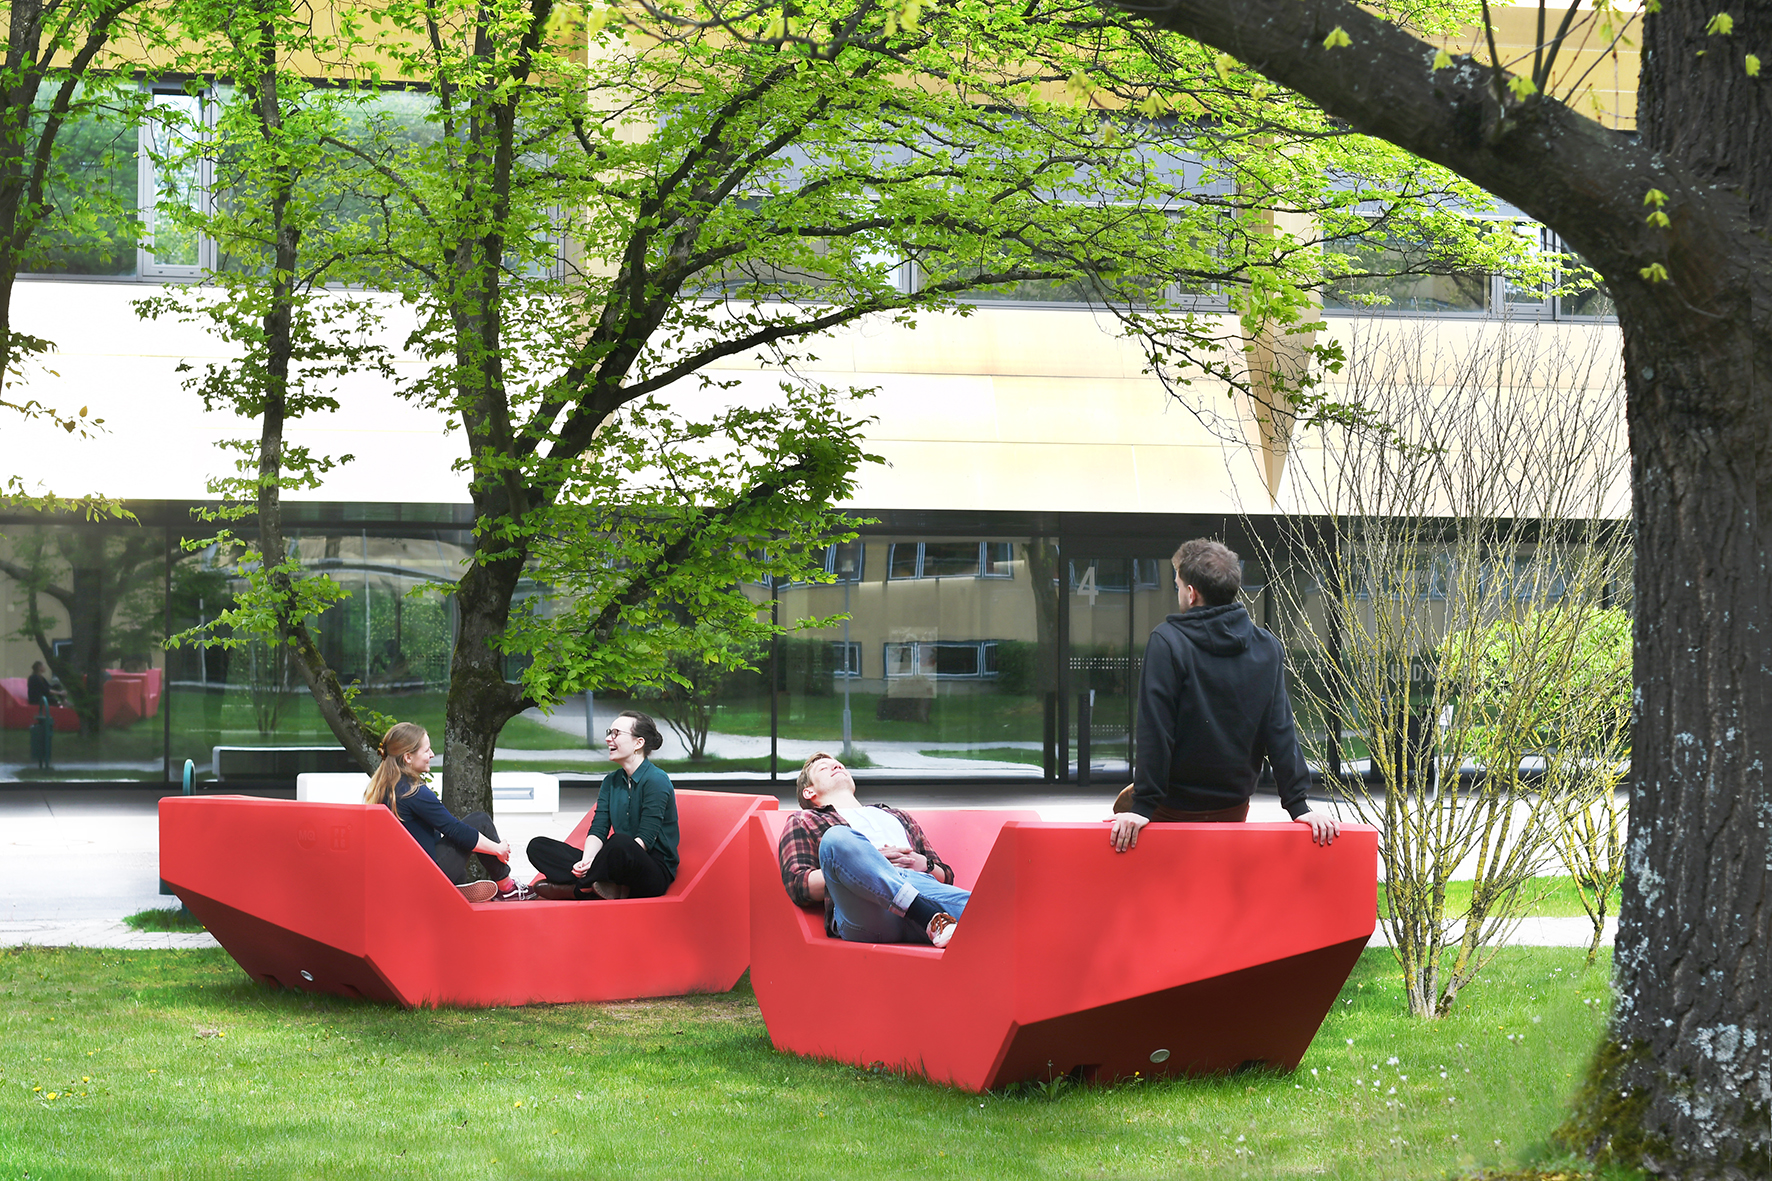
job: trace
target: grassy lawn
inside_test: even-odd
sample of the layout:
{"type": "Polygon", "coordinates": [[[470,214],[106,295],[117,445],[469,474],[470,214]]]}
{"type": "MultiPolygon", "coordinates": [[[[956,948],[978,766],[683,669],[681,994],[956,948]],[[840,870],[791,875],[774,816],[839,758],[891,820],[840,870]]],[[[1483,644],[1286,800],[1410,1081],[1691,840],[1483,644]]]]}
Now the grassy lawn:
{"type": "MultiPolygon", "coordinates": [[[[1573,879],[1568,876],[1545,876],[1528,879],[1523,889],[1530,902],[1526,914],[1543,917],[1587,917],[1573,879]]],[[[1456,917],[1468,912],[1473,883],[1467,880],[1453,880],[1446,885],[1446,914],[1456,917]]],[[[1613,890],[1606,912],[1609,917],[1616,917],[1621,899],[1620,891],[1613,890]]],[[[1381,881],[1378,887],[1378,905],[1381,916],[1387,914],[1387,898],[1385,886],[1381,881]]]]}
{"type": "Polygon", "coordinates": [[[1043,751],[1014,747],[991,747],[962,750],[944,750],[938,749],[920,750],[918,754],[929,757],[982,761],[997,761],[1021,763],[1036,766],[1044,766],[1043,751]]]}
{"type": "Polygon", "coordinates": [[[1441,1022],[1408,1019],[1388,952],[1367,952],[1297,1073],[1066,1089],[1051,1099],[1037,1093],[970,1096],[901,1077],[789,1057],[772,1050],[747,985],[725,995],[607,1005],[471,1011],[416,1011],[266,989],[248,981],[224,953],[15,948],[0,951],[0,1015],[7,1051],[0,1063],[0,1169],[7,1176],[534,1177],[635,1176],[1238,1177],[1437,1178],[1478,1168],[1558,1159],[1545,1147],[1600,1031],[1609,1002],[1608,963],[1584,973],[1578,949],[1507,949],[1441,1022]]]}
{"type": "MultiPolygon", "coordinates": [[[[248,693],[208,694],[175,689],[162,698],[162,707],[171,710],[171,750],[176,768],[187,758],[195,760],[200,778],[207,778],[215,745],[338,745],[306,691],[287,695],[274,732],[261,735],[248,693]]],[[[158,716],[87,735],[59,732],[54,739],[55,764],[158,761],[163,755],[164,721],[158,716]]],[[[364,694],[363,703],[398,719],[419,722],[439,744],[443,733],[445,695],[441,690],[391,696],[364,694]]],[[[528,718],[518,717],[506,724],[499,737],[500,746],[521,749],[553,749],[582,747],[583,738],[553,730],[528,718]]],[[[29,762],[27,731],[0,731],[0,762],[29,762]]],[[[43,773],[27,768],[19,777],[30,779],[94,778],[92,770],[43,773]]],[[[161,770],[141,771],[107,768],[104,778],[160,780],[161,770]]]]}
{"type": "Polygon", "coordinates": [[[200,932],[207,929],[181,906],[169,906],[151,907],[124,917],[123,924],[135,930],[165,932],[200,932]]]}
{"type": "MultiPolygon", "coordinates": [[[[876,717],[877,694],[851,694],[852,736],[854,741],[959,742],[1040,741],[1044,717],[1042,701],[1033,697],[989,693],[941,695],[932,700],[928,722],[881,720],[876,717]]],[[[842,735],[842,695],[816,696],[798,694],[784,698],[779,714],[781,738],[834,742],[842,735]]],[[[768,735],[770,722],[769,702],[765,698],[720,703],[712,727],[719,732],[748,735],[768,735]]]]}

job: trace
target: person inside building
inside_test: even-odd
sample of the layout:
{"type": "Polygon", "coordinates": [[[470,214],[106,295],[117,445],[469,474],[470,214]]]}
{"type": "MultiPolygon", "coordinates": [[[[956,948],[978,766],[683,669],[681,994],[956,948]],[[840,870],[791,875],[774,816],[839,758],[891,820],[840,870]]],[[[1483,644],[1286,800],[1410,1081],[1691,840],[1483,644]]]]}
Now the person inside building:
{"type": "Polygon", "coordinates": [[[37,706],[64,706],[68,697],[57,681],[50,678],[48,668],[44,661],[38,660],[32,663],[30,674],[27,681],[27,704],[37,706]]]}
{"type": "Polygon", "coordinates": [[[616,716],[604,736],[609,759],[619,766],[603,778],[584,849],[551,837],[535,837],[526,848],[529,860],[546,878],[536,888],[543,898],[562,900],[648,898],[664,895],[677,875],[680,832],[674,790],[669,777],[646,756],[662,747],[663,737],[652,717],[633,709],[616,716]]]}
{"type": "Polygon", "coordinates": [[[927,943],[941,949],[951,941],[970,894],[954,885],[954,871],[940,859],[916,821],[909,814],[882,804],[863,806],[856,797],[854,779],[841,761],[823,751],[808,756],[795,783],[801,809],[790,817],[777,846],[782,879],[789,897],[799,906],[824,905],[826,934],[849,941],[893,943],[927,943]]]}
{"type": "Polygon", "coordinates": [[[365,793],[365,803],[387,806],[411,835],[470,902],[503,901],[526,901],[536,897],[528,886],[516,881],[510,871],[511,846],[500,839],[489,814],[479,811],[457,819],[428,787],[429,768],[434,756],[427,732],[414,722],[400,722],[389,729],[379,747],[381,759],[365,793]],[[487,880],[469,880],[468,856],[477,856],[487,880]]]}
{"type": "Polygon", "coordinates": [[[1316,844],[1330,845],[1340,829],[1335,816],[1313,809],[1306,795],[1311,779],[1299,745],[1285,680],[1283,647],[1271,633],[1255,625],[1238,597],[1242,580],[1239,556],[1219,542],[1199,538],[1182,544],[1172,557],[1180,613],[1169,615],[1151,634],[1144,660],[1137,719],[1137,765],[1134,780],[1116,799],[1110,839],[1117,852],[1135,849],[1140,831],[1151,822],[1244,822],[1264,760],[1272,765],[1282,804],[1294,820],[1309,827],[1316,844]]]}

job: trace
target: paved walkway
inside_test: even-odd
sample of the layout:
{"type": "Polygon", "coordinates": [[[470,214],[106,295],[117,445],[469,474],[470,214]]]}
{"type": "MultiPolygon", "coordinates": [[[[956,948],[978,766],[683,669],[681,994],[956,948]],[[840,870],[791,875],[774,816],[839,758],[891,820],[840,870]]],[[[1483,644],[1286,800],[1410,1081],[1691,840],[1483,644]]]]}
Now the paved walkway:
{"type": "MultiPolygon", "coordinates": [[[[90,789],[0,785],[0,947],[24,944],[149,949],[217,946],[210,935],[132,931],[121,918],[152,907],[176,907],[177,898],[159,893],[157,808],[160,792],[150,789],[90,789]]],[[[1092,822],[1109,816],[1107,792],[1079,794],[1073,785],[958,785],[894,786],[890,802],[911,809],[940,806],[1032,808],[1049,821],[1092,822]]],[[[593,790],[563,787],[558,814],[514,814],[499,817],[501,832],[518,851],[517,871],[528,871],[520,852],[533,835],[564,835],[596,801],[593,790]]],[[[1508,941],[1523,945],[1587,946],[1592,926],[1586,918],[1525,920],[1508,941]]],[[[1281,821],[1286,817],[1275,798],[1257,796],[1250,819],[1281,821]]],[[[1609,923],[1605,940],[1610,945],[1616,924],[1609,923]]],[[[1377,932],[1372,945],[1383,945],[1383,931],[1377,932]]]]}

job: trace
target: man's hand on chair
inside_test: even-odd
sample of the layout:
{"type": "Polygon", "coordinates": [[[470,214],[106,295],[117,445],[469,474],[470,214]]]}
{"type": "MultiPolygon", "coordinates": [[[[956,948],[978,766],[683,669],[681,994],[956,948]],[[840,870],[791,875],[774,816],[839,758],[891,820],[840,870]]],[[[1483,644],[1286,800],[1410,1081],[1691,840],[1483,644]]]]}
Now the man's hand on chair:
{"type": "Polygon", "coordinates": [[[1331,844],[1339,832],[1339,821],[1327,812],[1309,811],[1295,819],[1295,822],[1308,825],[1311,830],[1313,842],[1325,846],[1331,844]]]}
{"type": "Polygon", "coordinates": [[[1114,815],[1110,833],[1111,842],[1116,852],[1124,852],[1136,847],[1140,830],[1150,822],[1148,818],[1129,812],[1114,815]]]}

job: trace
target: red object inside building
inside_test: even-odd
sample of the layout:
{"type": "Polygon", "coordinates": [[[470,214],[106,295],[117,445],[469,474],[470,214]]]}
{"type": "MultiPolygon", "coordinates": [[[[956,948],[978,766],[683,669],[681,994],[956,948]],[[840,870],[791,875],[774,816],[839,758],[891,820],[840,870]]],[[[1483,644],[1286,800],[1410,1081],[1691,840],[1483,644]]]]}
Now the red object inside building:
{"type": "Polygon", "coordinates": [[[249,975],[267,984],[414,1005],[486,1006],[599,1001],[731,990],[748,964],[749,936],[744,835],[749,816],[778,806],[772,797],[678,790],[680,872],[667,895],[651,900],[469,904],[385,807],[228,797],[168,797],[160,803],[160,875],[249,975]]]}
{"type": "Polygon", "coordinates": [[[1303,824],[1150,824],[1131,853],[1115,854],[1104,825],[1041,823],[1025,812],[918,809],[916,815],[934,848],[974,893],[948,947],[848,943],[825,936],[821,912],[794,907],[781,884],[776,844],[788,813],[765,813],[750,821],[752,980],[772,1042],[780,1050],[864,1066],[878,1064],[971,1091],[1064,1076],[1082,1080],[1296,1067],[1375,928],[1376,831],[1349,825],[1330,847],[1315,846],[1303,824]]]}

